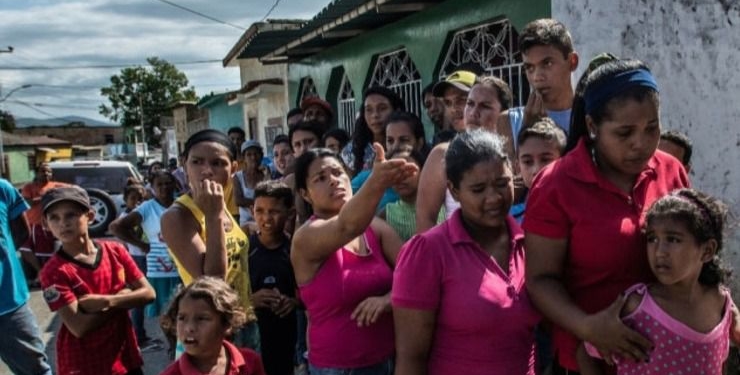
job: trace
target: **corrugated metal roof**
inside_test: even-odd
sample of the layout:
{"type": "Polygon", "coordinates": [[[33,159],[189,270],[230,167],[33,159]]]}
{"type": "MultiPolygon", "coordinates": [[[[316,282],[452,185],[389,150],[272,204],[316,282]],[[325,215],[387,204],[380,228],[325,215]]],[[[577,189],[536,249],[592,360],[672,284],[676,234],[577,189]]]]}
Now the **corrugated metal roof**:
{"type": "Polygon", "coordinates": [[[359,32],[372,30],[397,21],[421,10],[446,0],[333,0],[310,20],[306,21],[299,27],[294,23],[289,29],[266,31],[261,23],[253,24],[232,49],[224,60],[224,66],[239,58],[259,58],[263,63],[292,61],[313,55],[325,49],[343,42],[356,36],[359,32]]]}
{"type": "Polygon", "coordinates": [[[2,141],[4,146],[51,146],[49,145],[67,146],[71,145],[71,142],[46,136],[18,135],[2,131],[2,141]]]}

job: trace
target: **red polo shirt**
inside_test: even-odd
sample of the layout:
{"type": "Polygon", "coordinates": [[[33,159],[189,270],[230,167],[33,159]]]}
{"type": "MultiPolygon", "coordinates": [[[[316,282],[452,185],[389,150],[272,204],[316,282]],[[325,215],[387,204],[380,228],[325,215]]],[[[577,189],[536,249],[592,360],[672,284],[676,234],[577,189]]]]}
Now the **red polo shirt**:
{"type": "MultiPolygon", "coordinates": [[[[56,311],[87,294],[116,294],[130,284],[144,277],[122,244],[111,241],[94,241],[98,251],[93,265],[78,262],[61,249],[55,253],[41,271],[40,279],[46,301],[52,311],[56,311]]],[[[61,325],[56,341],[57,357],[57,374],[97,375],[101,374],[124,375],[130,371],[140,368],[143,363],[127,309],[114,309],[110,314],[109,320],[80,339],[69,331],[65,324],[61,325]]]]}
{"type": "MultiPolygon", "coordinates": [[[[260,356],[252,350],[247,348],[238,348],[227,341],[222,342],[228,353],[229,365],[226,375],[265,375],[262,362],[260,356]]],[[[169,365],[160,375],[200,375],[202,374],[189,359],[189,355],[185,353],[175,362],[169,365]]]]}
{"type": "MultiPolygon", "coordinates": [[[[645,239],[642,231],[645,213],[654,201],[673,190],[690,186],[684,169],[676,159],[660,151],[656,152],[637,179],[631,195],[622,192],[598,171],[585,144],[582,140],[572,152],[543,169],[535,179],[527,201],[527,208],[523,226],[525,232],[555,239],[568,239],[568,253],[564,267],[565,286],[575,303],[587,313],[594,313],[608,307],[619,294],[635,283],[648,281],[653,278],[648,264],[645,239]]],[[[561,366],[573,370],[577,369],[575,352],[578,341],[573,335],[557,326],[554,332],[554,344],[561,366]]]]}

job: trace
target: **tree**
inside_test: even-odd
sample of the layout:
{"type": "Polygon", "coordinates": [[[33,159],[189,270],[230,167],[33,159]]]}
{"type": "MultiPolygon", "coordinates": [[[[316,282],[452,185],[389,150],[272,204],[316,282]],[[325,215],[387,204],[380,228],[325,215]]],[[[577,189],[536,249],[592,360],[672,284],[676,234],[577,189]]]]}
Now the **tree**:
{"type": "Polygon", "coordinates": [[[149,141],[153,140],[153,127],[160,123],[160,116],[169,115],[169,107],[172,103],[183,100],[196,101],[197,97],[192,86],[188,87],[189,82],[185,74],[177,69],[175,65],[157,57],[147,58],[148,67],[138,66],[121,69],[120,74],[110,77],[111,85],[101,89],[101,95],[106,96],[110,105],[103,104],[99,108],[100,113],[125,127],[133,127],[143,124],[149,141]]]}
{"type": "Polygon", "coordinates": [[[0,110],[0,130],[7,132],[12,132],[16,129],[16,124],[14,116],[10,112],[6,111],[0,110]]]}

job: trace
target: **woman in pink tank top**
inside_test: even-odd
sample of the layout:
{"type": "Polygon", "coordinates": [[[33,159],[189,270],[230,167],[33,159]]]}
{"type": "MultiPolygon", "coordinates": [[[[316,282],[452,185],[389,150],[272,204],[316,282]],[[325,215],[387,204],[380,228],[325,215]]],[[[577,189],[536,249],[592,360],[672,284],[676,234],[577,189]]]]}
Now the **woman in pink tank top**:
{"type": "Polygon", "coordinates": [[[295,178],[296,190],[313,209],[313,217],[295,232],[292,247],[291,259],[302,300],[305,304],[309,323],[308,327],[309,367],[311,374],[347,374],[390,375],[393,371],[394,340],[390,296],[395,261],[402,242],[394,230],[381,220],[374,217],[376,207],[386,189],[418,172],[417,166],[402,159],[386,160],[382,146],[374,144],[376,156],[370,177],[354,197],[346,169],[339,158],[328,149],[311,149],[296,159],[295,178]]]}

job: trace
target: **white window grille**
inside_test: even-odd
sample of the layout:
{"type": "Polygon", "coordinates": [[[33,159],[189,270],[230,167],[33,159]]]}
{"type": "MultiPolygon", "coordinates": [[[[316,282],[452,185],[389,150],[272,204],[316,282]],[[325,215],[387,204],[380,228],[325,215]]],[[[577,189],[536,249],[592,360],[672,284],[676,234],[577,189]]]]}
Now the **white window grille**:
{"type": "Polygon", "coordinates": [[[304,99],[309,97],[318,96],[316,87],[312,78],[310,77],[306,77],[302,79],[301,86],[301,94],[299,97],[298,105],[300,106],[300,104],[304,99]]]}
{"type": "Polygon", "coordinates": [[[378,56],[369,87],[378,86],[383,86],[392,90],[398,94],[403,100],[405,104],[406,110],[420,116],[421,112],[422,96],[422,83],[421,76],[412,60],[408,55],[405,49],[401,49],[396,51],[378,56]]]}
{"type": "Polygon", "coordinates": [[[357,113],[355,95],[350,82],[346,74],[345,74],[341,83],[337,109],[339,113],[338,120],[338,126],[346,131],[351,135],[354,130],[355,118],[357,113]]]}
{"type": "Polygon", "coordinates": [[[441,80],[454,71],[461,65],[477,65],[483,68],[486,74],[496,76],[507,82],[512,90],[515,106],[523,106],[529,91],[529,87],[523,67],[521,54],[518,48],[518,34],[509,21],[506,19],[458,31],[454,35],[441,68],[439,78],[441,80]]]}

